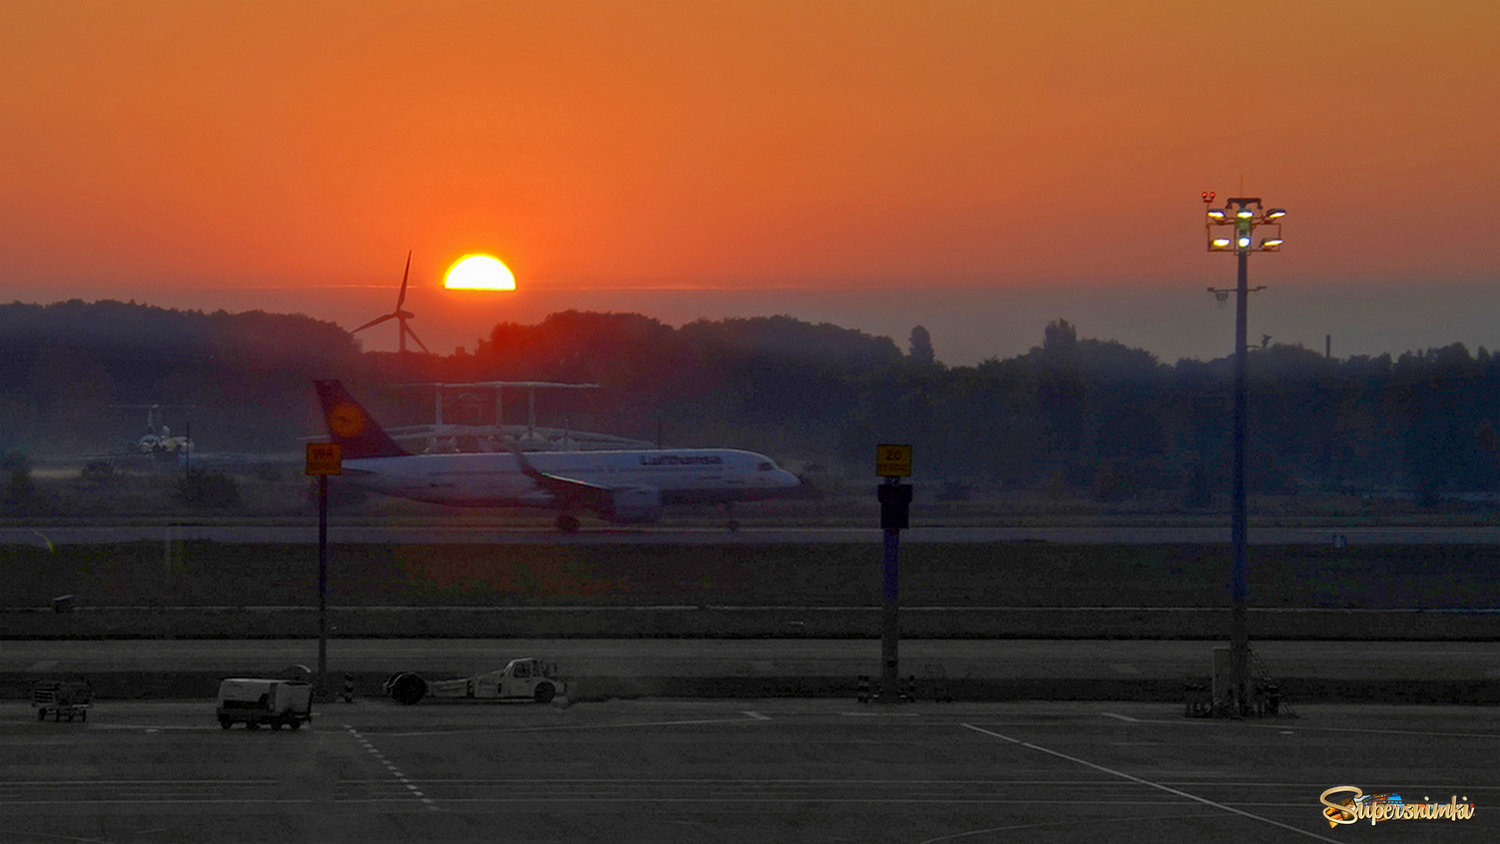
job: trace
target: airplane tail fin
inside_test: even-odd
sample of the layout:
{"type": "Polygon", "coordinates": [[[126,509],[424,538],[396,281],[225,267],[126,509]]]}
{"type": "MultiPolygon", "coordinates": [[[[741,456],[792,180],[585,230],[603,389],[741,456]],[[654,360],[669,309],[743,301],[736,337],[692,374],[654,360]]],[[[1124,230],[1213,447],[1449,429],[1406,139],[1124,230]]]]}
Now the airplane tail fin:
{"type": "Polygon", "coordinates": [[[331,379],[314,381],[322,409],[326,427],[332,441],[342,446],[344,459],[403,456],[409,453],[398,445],[345,389],[339,380],[331,379]]]}

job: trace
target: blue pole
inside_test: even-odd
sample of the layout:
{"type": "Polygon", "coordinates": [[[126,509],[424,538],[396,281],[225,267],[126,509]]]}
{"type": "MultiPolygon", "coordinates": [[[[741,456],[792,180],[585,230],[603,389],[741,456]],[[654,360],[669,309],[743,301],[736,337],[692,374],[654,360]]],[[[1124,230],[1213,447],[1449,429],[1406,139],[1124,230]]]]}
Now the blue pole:
{"type": "Polygon", "coordinates": [[[895,704],[899,699],[898,679],[899,605],[899,529],[884,529],[882,644],[882,702],[895,704]]]}
{"type": "Polygon", "coordinates": [[[328,511],[327,492],[328,478],[327,474],[320,474],[318,486],[319,516],[319,572],[318,576],[319,604],[318,681],[317,691],[320,697],[327,688],[326,680],[327,620],[326,610],[327,586],[327,533],[328,511]]]}
{"type": "Polygon", "coordinates": [[[1248,414],[1247,357],[1248,247],[1238,248],[1236,342],[1234,363],[1235,379],[1233,421],[1234,460],[1232,486],[1232,525],[1233,567],[1230,587],[1232,603],[1231,624],[1231,683],[1235,696],[1235,704],[1243,714],[1247,705],[1247,689],[1249,653],[1247,621],[1248,581],[1246,479],[1247,421],[1248,414]]]}

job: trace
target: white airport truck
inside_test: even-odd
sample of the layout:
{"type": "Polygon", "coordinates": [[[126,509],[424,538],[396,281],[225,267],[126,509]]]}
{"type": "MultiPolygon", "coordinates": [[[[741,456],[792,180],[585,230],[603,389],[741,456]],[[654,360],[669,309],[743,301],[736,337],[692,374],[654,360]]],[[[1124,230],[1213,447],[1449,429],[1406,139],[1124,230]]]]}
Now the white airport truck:
{"type": "Polygon", "coordinates": [[[278,731],[284,725],[295,731],[311,719],[312,686],[307,682],[295,680],[250,678],[230,678],[222,681],[219,690],[216,714],[221,727],[226,730],[236,723],[244,723],[248,729],[255,730],[265,723],[278,731]]]}
{"type": "Polygon", "coordinates": [[[85,681],[44,681],[36,684],[32,692],[32,705],[37,713],[38,720],[45,720],[47,713],[52,712],[55,722],[65,719],[71,723],[76,717],[81,721],[86,721],[92,693],[91,686],[85,681]]]}
{"type": "Polygon", "coordinates": [[[512,700],[530,700],[540,703],[546,703],[565,693],[565,684],[556,677],[556,666],[534,658],[513,659],[502,669],[464,678],[430,681],[413,672],[399,672],[391,676],[384,685],[385,692],[401,704],[414,704],[426,697],[453,699],[512,700]]]}

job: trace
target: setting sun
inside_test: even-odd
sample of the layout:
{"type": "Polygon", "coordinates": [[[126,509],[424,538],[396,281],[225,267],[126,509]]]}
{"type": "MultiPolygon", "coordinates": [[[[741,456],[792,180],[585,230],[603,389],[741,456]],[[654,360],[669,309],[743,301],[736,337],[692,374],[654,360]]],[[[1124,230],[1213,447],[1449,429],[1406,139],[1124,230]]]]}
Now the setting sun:
{"type": "Polygon", "coordinates": [[[454,264],[447,273],[444,286],[449,289],[494,290],[515,290],[515,283],[512,273],[497,259],[487,255],[476,254],[466,256],[454,264]]]}

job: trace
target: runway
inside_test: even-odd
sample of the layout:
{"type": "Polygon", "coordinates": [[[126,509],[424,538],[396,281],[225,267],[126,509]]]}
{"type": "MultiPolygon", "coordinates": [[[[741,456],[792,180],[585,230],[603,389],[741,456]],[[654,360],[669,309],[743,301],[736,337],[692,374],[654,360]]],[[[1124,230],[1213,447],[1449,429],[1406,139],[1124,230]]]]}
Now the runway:
{"type": "MultiPolygon", "coordinates": [[[[549,528],[443,522],[392,526],[330,524],[328,537],[331,543],[435,544],[440,543],[606,545],[759,545],[828,543],[881,545],[882,533],[878,527],[744,527],[733,533],[722,527],[695,527],[588,528],[572,535],[549,528]]],[[[305,544],[318,542],[316,520],[301,524],[210,524],[183,522],[116,524],[46,524],[0,527],[0,545],[88,544],[192,540],[250,544],[305,544]]],[[[902,543],[998,543],[1031,542],[1149,545],[1178,544],[1229,544],[1228,519],[1221,525],[1168,526],[1134,525],[1051,527],[973,527],[917,526],[902,532],[902,543]]],[[[1500,544],[1500,526],[1297,527],[1252,525],[1247,536],[1251,545],[1328,545],[1340,540],[1350,546],[1386,544],[1433,545],[1500,544]]]]}
{"type": "Polygon", "coordinates": [[[400,706],[374,701],[319,706],[309,727],[296,733],[218,729],[208,701],[100,704],[85,724],[36,723],[23,703],[0,703],[0,811],[6,818],[4,841],[391,842],[399,841],[698,842],[838,841],[913,844],[1068,841],[1155,842],[1342,841],[1365,836],[1413,841],[1480,842],[1500,836],[1500,784],[1489,750],[1500,737],[1500,711],[1468,708],[1307,707],[1297,719],[1222,721],[1183,718],[1172,709],[1153,704],[914,704],[885,707],[838,701],[743,700],[730,702],[629,701],[556,707],[527,705],[400,706]],[[1391,821],[1331,829],[1319,796],[1338,785],[1417,802],[1473,805],[1472,819],[1391,821]]]}

